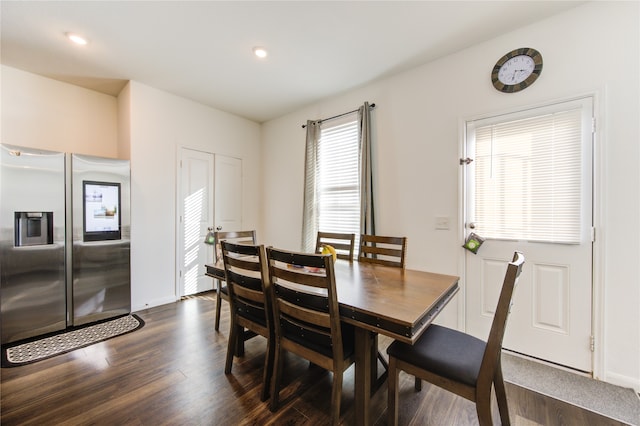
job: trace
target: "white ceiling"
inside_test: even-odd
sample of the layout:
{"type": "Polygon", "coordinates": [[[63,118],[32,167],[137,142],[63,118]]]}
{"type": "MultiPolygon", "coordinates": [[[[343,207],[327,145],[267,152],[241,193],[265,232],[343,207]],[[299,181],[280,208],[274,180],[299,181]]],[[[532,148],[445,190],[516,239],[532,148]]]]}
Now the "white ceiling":
{"type": "MultiPolygon", "coordinates": [[[[129,79],[259,122],[278,117],[301,107],[427,62],[576,6],[582,2],[569,1],[248,1],[2,1],[0,6],[1,46],[0,56],[2,64],[116,96],[129,79]],[[91,39],[85,47],[71,45],[64,36],[64,32],[77,32],[91,39]],[[259,45],[268,48],[269,56],[263,61],[253,57],[252,48],[259,45]]],[[[516,40],[513,48],[523,47],[516,40]]]]}

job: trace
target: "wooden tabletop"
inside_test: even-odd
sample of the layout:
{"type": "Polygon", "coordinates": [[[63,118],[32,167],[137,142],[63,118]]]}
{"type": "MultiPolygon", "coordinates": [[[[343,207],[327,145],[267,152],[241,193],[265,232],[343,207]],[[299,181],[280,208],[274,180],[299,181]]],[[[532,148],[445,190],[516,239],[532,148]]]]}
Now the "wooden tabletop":
{"type": "Polygon", "coordinates": [[[350,263],[337,261],[336,266],[336,282],[342,320],[408,343],[413,344],[442,309],[458,291],[458,277],[454,276],[356,262],[350,263]]]}
{"type": "MultiPolygon", "coordinates": [[[[336,283],[340,310],[343,321],[374,331],[411,344],[421,335],[423,331],[458,291],[458,277],[428,272],[382,266],[373,264],[338,260],[335,265],[336,283]]],[[[224,280],[224,269],[221,261],[217,263],[205,265],[209,276],[224,280]]]]}

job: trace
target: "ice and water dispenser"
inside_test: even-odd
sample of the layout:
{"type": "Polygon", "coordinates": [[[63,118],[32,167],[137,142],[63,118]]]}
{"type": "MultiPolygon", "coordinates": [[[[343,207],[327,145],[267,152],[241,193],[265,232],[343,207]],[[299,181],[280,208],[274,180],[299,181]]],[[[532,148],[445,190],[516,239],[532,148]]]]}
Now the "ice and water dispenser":
{"type": "Polygon", "coordinates": [[[15,247],[53,244],[53,212],[15,212],[15,247]]]}

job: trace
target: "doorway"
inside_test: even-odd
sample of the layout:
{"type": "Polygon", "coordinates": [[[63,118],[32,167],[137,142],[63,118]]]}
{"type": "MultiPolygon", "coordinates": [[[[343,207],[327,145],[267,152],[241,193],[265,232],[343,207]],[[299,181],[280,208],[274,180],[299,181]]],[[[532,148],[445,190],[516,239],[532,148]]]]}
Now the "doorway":
{"type": "Polygon", "coordinates": [[[214,262],[214,247],[203,243],[209,226],[215,230],[235,231],[242,229],[242,159],[200,151],[182,147],[179,153],[178,166],[178,230],[177,271],[177,297],[213,290],[213,280],[205,274],[205,264],[214,262]]]}
{"type": "Polygon", "coordinates": [[[214,176],[214,154],[185,148],[180,148],[180,153],[178,166],[180,179],[179,186],[178,224],[179,228],[178,261],[178,297],[184,296],[213,289],[213,281],[205,275],[205,264],[212,261],[212,250],[204,244],[207,228],[213,224],[214,216],[213,206],[214,194],[213,180],[214,176]]]}
{"type": "Polygon", "coordinates": [[[464,219],[466,236],[473,232],[485,239],[476,254],[466,251],[465,258],[466,293],[465,306],[466,332],[487,339],[506,265],[516,250],[524,253],[526,261],[515,296],[503,347],[512,351],[589,373],[593,371],[592,351],[593,239],[593,98],[587,97],[579,99],[467,122],[465,147],[467,159],[464,172],[465,198],[464,219]]]}

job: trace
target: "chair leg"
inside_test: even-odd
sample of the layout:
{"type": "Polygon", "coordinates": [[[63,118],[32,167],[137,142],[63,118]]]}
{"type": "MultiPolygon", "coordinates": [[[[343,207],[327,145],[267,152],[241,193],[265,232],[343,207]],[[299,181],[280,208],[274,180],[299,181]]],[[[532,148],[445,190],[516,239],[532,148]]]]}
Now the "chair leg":
{"type": "Polygon", "coordinates": [[[397,426],[398,422],[398,413],[399,371],[396,365],[396,359],[390,356],[388,366],[388,392],[387,415],[387,424],[390,426],[397,426]]]}
{"type": "Polygon", "coordinates": [[[215,331],[219,331],[220,316],[221,306],[221,299],[222,301],[221,292],[221,286],[219,280],[215,280],[217,281],[216,303],[216,310],[215,325],[214,327],[215,331]]]}
{"type": "Polygon", "coordinates": [[[506,391],[502,373],[501,364],[499,360],[494,377],[494,385],[502,426],[509,426],[510,422],[507,399],[506,396],[506,391]]]}
{"type": "Polygon", "coordinates": [[[280,346],[277,342],[275,346],[275,351],[273,371],[271,382],[270,409],[272,412],[276,412],[278,408],[279,402],[279,394],[283,359],[280,346]]]}
{"type": "Polygon", "coordinates": [[[244,356],[244,343],[246,339],[245,333],[246,333],[244,327],[240,327],[238,331],[239,334],[237,339],[236,340],[236,356],[240,357],[244,356]]]}
{"type": "Polygon", "coordinates": [[[480,426],[491,426],[493,425],[491,413],[491,383],[489,383],[488,389],[484,390],[476,388],[477,396],[476,405],[476,409],[480,426]]]}
{"type": "Polygon", "coordinates": [[[261,401],[265,401],[269,398],[269,394],[270,390],[274,367],[274,347],[273,338],[269,338],[267,342],[267,352],[265,355],[265,362],[263,374],[263,386],[261,394],[261,401]]]}
{"type": "Polygon", "coordinates": [[[343,371],[334,371],[333,378],[332,394],[331,403],[331,425],[339,425],[341,398],[343,378],[343,371]]]}
{"type": "Polygon", "coordinates": [[[238,336],[238,328],[235,324],[235,322],[232,318],[230,329],[230,334],[228,340],[228,346],[226,358],[225,369],[225,374],[229,374],[231,373],[234,354],[236,353],[236,349],[238,336]]]}
{"type": "Polygon", "coordinates": [[[422,380],[418,377],[416,375],[414,382],[414,388],[416,392],[420,392],[422,389],[422,380]]]}

